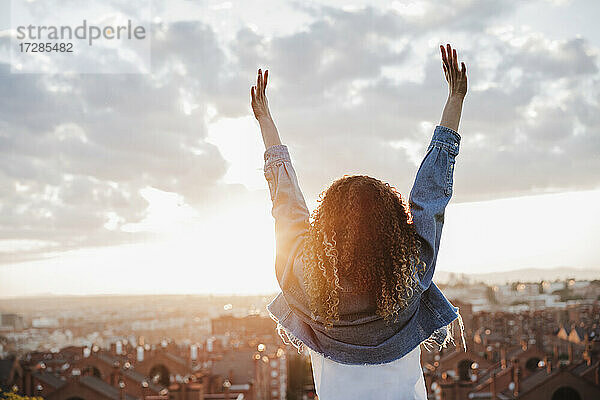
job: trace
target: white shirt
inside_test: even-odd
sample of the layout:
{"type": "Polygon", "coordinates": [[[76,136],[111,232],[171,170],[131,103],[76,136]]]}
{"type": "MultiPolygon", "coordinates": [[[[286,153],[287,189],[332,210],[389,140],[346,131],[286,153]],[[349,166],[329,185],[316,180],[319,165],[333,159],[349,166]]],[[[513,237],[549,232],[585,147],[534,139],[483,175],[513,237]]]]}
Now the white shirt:
{"type": "Polygon", "coordinates": [[[311,360],[316,393],[320,400],[361,400],[375,398],[379,400],[427,400],[425,383],[420,361],[420,345],[401,358],[385,364],[363,365],[352,365],[339,363],[325,357],[309,348],[311,360]]]}

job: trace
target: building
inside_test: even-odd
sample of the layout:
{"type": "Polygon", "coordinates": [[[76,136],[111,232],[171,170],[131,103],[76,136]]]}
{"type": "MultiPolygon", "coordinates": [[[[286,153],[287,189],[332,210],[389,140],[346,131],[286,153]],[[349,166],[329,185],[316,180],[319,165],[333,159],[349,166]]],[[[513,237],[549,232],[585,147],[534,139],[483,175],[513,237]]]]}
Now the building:
{"type": "Polygon", "coordinates": [[[0,316],[0,330],[9,330],[20,331],[24,329],[23,317],[20,315],[12,313],[2,313],[0,316]]]}

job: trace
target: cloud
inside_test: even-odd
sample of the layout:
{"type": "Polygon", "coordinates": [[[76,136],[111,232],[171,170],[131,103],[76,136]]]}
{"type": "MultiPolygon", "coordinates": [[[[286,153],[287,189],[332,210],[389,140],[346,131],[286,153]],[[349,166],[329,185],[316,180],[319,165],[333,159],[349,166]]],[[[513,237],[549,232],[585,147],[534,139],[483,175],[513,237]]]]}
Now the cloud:
{"type": "Polygon", "coordinates": [[[7,63],[0,66],[0,179],[2,183],[2,207],[0,211],[0,239],[14,241],[38,240],[38,246],[32,246],[26,251],[0,252],[0,262],[14,262],[34,259],[50,251],[55,253],[79,247],[112,245],[150,239],[152,235],[142,232],[128,232],[121,229],[128,224],[140,222],[146,215],[148,204],[139,191],[148,186],[182,195],[186,202],[197,207],[239,193],[239,187],[220,183],[228,165],[217,148],[207,140],[204,112],[207,100],[220,90],[214,78],[224,63],[210,27],[198,22],[176,22],[169,24],[167,34],[154,40],[156,57],[152,60],[155,74],[23,75],[11,74],[7,63]],[[190,73],[184,73],[173,66],[180,62],[190,73]],[[195,49],[184,48],[195,42],[195,49]]]}
{"type": "MultiPolygon", "coordinates": [[[[415,171],[405,147],[387,147],[390,141],[401,140],[424,150],[431,132],[424,132],[422,126],[433,126],[439,119],[446,91],[440,64],[438,42],[444,43],[443,36],[424,46],[426,28],[432,29],[440,24],[435,18],[418,22],[394,17],[393,11],[383,12],[370,7],[349,11],[328,7],[303,7],[316,20],[300,31],[289,35],[268,38],[247,29],[240,30],[233,49],[251,64],[260,64],[271,71],[270,103],[284,140],[291,145],[310,198],[347,171],[365,171],[381,178],[385,177],[406,190],[410,189],[415,171]],[[420,81],[403,78],[392,80],[382,74],[384,67],[402,68],[414,58],[425,60],[413,73],[423,77],[420,81]],[[415,40],[402,42],[405,36],[415,40]]],[[[591,88],[597,92],[598,82],[597,53],[587,39],[579,37],[551,40],[536,32],[502,25],[484,25],[512,12],[513,2],[499,6],[495,3],[468,2],[452,12],[467,19],[456,26],[465,40],[454,44],[469,68],[470,89],[465,102],[460,130],[464,136],[456,172],[455,201],[472,201],[553,191],[589,189],[597,186],[598,150],[597,96],[581,96],[591,88]],[[472,16],[479,22],[467,23],[472,16]]]]}

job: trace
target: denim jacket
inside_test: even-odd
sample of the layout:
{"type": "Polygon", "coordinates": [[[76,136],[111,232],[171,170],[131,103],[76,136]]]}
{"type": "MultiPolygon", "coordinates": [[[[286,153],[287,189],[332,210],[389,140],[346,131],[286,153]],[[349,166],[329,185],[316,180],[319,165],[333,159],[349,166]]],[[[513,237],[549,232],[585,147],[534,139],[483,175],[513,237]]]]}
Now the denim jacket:
{"type": "Polygon", "coordinates": [[[376,305],[373,296],[355,294],[351,291],[341,291],[339,306],[340,319],[327,331],[321,317],[312,318],[309,306],[309,300],[303,284],[302,248],[309,226],[309,213],[292,164],[287,146],[282,144],[270,146],[264,153],[264,174],[268,184],[273,205],[272,214],[275,220],[276,255],[275,272],[281,291],[267,306],[271,318],[277,322],[277,331],[285,343],[289,342],[300,351],[306,346],[332,360],[345,364],[378,364],[390,362],[403,356],[422,343],[428,351],[437,344],[441,348],[454,341],[453,332],[453,321],[458,320],[463,345],[466,349],[463,334],[463,323],[457,308],[451,304],[432,280],[444,221],[444,211],[452,195],[454,163],[459,151],[460,135],[452,129],[437,124],[425,156],[418,170],[409,199],[410,210],[415,228],[421,242],[420,259],[426,262],[426,268],[419,273],[419,283],[405,308],[399,311],[398,320],[388,323],[375,313],[376,305]]]}

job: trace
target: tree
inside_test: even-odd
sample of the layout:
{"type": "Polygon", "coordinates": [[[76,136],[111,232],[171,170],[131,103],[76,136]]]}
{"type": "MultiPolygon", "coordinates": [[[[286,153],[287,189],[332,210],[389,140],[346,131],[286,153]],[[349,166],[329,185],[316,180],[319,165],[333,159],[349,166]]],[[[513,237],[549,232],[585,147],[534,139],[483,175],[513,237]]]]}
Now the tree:
{"type": "Polygon", "coordinates": [[[495,293],[492,286],[488,286],[486,290],[486,292],[487,298],[490,304],[498,304],[495,293]]]}
{"type": "Polygon", "coordinates": [[[6,392],[0,391],[0,400],[43,400],[43,397],[36,396],[34,397],[22,396],[17,394],[13,392],[6,392]]]}

